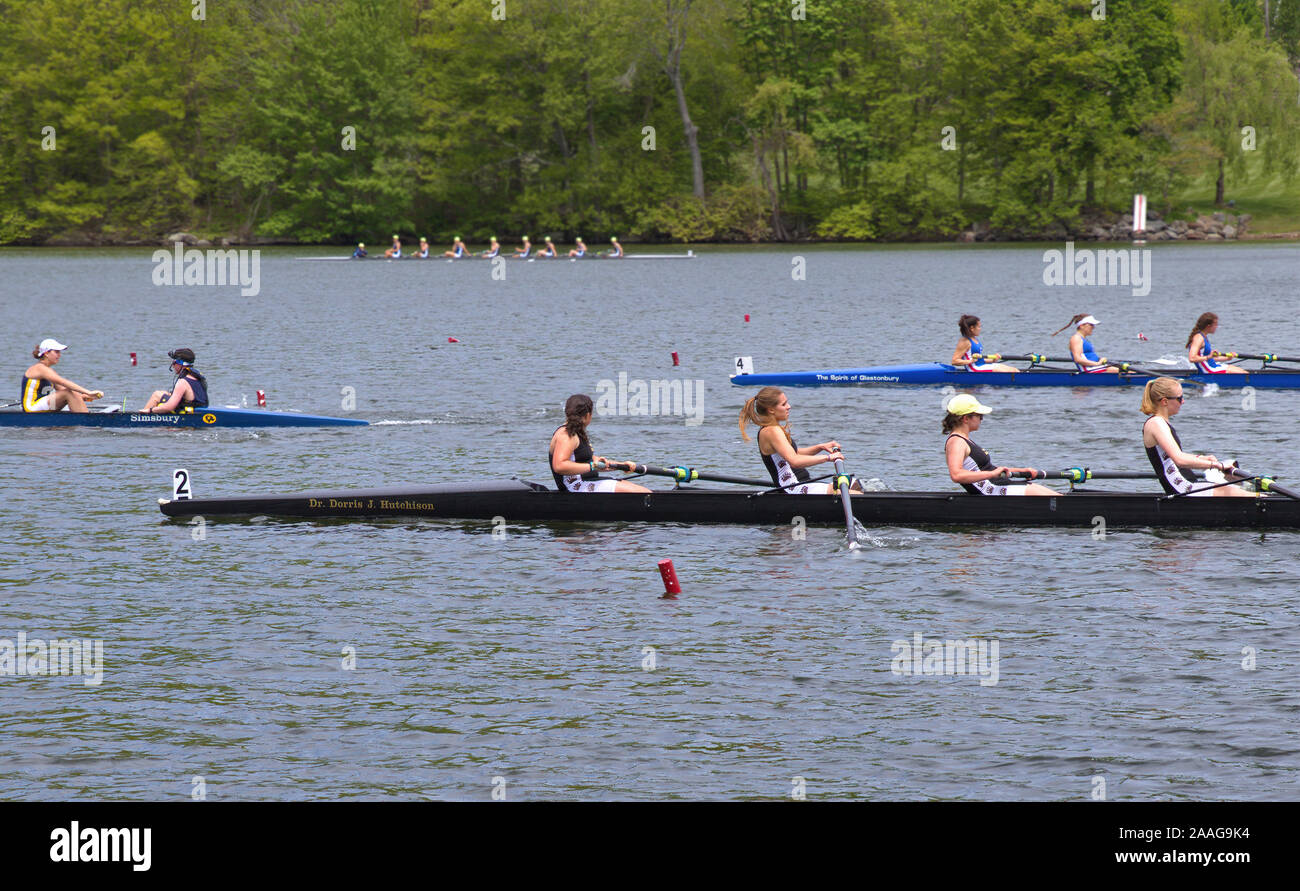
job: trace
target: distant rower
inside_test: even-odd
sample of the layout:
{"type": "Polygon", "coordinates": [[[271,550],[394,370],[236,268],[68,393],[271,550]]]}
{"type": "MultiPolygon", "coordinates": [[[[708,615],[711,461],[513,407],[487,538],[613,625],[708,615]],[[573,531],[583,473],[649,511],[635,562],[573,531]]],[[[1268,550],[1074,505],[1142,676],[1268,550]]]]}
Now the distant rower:
{"type": "Polygon", "coordinates": [[[544,240],[544,244],[537,254],[537,258],[554,258],[559,256],[550,236],[546,236],[544,240]]]}
{"type": "Polygon", "coordinates": [[[1149,416],[1143,426],[1143,445],[1148,458],[1164,490],[1170,495],[1182,494],[1194,497],[1205,496],[1237,496],[1254,497],[1253,493],[1247,492],[1235,486],[1220,485],[1189,481],[1180,470],[1189,468],[1224,470],[1225,465],[1212,455],[1195,455],[1183,451],[1180,439],[1169,420],[1181,410],[1184,399],[1181,383],[1173,378],[1161,377],[1148,382],[1144,389],[1140,411],[1149,416]]]}
{"type": "Polygon", "coordinates": [[[1089,338],[1099,320],[1089,314],[1077,314],[1067,324],[1052,334],[1054,336],[1072,325],[1076,325],[1076,331],[1070,338],[1069,345],[1071,356],[1078,369],[1086,373],[1119,373],[1118,367],[1108,365],[1106,357],[1099,357],[1089,338]]]}
{"type": "Polygon", "coordinates": [[[33,350],[32,355],[38,361],[27,369],[23,377],[20,399],[23,412],[35,412],[58,411],[66,408],[73,412],[84,413],[88,411],[85,403],[103,397],[103,391],[87,389],[58,375],[52,367],[60,361],[62,352],[68,347],[53,338],[46,338],[33,350]]]}
{"type": "Polygon", "coordinates": [[[1188,360],[1202,372],[1208,374],[1231,373],[1243,374],[1248,372],[1238,366],[1218,363],[1215,358],[1225,355],[1212,348],[1208,335],[1217,333],[1219,318],[1215,313],[1206,312],[1199,317],[1187,342],[1188,360]]]}
{"type": "Polygon", "coordinates": [[[500,249],[500,245],[497,237],[494,235],[490,237],[490,245],[488,249],[481,253],[480,257],[487,258],[492,258],[498,256],[500,249]]]}
{"type": "Polygon", "coordinates": [[[611,249],[602,255],[608,258],[622,258],[624,255],[623,249],[617,238],[612,236],[610,240],[612,245],[611,249]]]}
{"type": "Polygon", "coordinates": [[[401,258],[401,243],[397,234],[393,235],[393,243],[391,247],[385,251],[385,258],[397,259],[401,258]]]}
{"type": "Polygon", "coordinates": [[[568,256],[571,258],[584,258],[588,250],[581,236],[577,236],[575,240],[575,248],[568,252],[568,256]]]}
{"type": "Polygon", "coordinates": [[[168,413],[184,409],[204,408],[208,406],[207,382],[205,377],[194,368],[195,356],[194,352],[187,348],[179,348],[169,352],[168,356],[172,359],[170,370],[176,376],[171,391],[154,391],[143,410],[145,412],[168,413]]]}
{"type": "MultiPolygon", "coordinates": [[[[844,459],[839,444],[833,440],[801,448],[797,446],[788,428],[790,405],[784,392],[779,387],[769,386],[763,388],[742,407],[739,418],[739,424],[743,439],[748,441],[747,424],[759,426],[758,441],[760,456],[775,486],[781,488],[787,494],[839,494],[831,482],[812,482],[807,468],[844,459]]],[[[853,491],[862,491],[861,485],[855,480],[852,486],[853,491]]]]}
{"type": "Polygon", "coordinates": [[[447,258],[462,258],[467,257],[469,253],[466,246],[459,235],[455,235],[451,250],[445,251],[443,256],[447,258]]]}
{"type": "Polygon", "coordinates": [[[419,240],[419,248],[413,256],[420,259],[427,259],[430,255],[429,244],[426,237],[421,237],[419,240]]]}
{"type": "MultiPolygon", "coordinates": [[[[1013,372],[1018,370],[1011,366],[986,360],[980,337],[982,324],[977,316],[966,314],[959,319],[959,329],[961,336],[952,356],[951,364],[960,367],[964,367],[971,372],[1013,372]]],[[[1001,357],[996,354],[989,354],[988,359],[995,360],[1001,357]]]]}
{"type": "Polygon", "coordinates": [[[356,249],[352,255],[353,258],[367,258],[368,256],[364,243],[359,243],[356,249]]]}
{"type": "Polygon", "coordinates": [[[973,395],[959,394],[949,401],[941,429],[947,435],[944,446],[947,468],[951,479],[973,495],[1040,495],[1057,496],[1062,493],[1035,483],[1010,485],[993,483],[993,479],[1015,473],[1039,474],[1034,468],[1019,468],[993,464],[988,453],[974,442],[969,436],[980,429],[983,416],[994,410],[980,403],[973,395]]]}
{"type": "Polygon", "coordinates": [[[596,466],[621,466],[630,473],[636,467],[633,462],[615,461],[594,455],[587,433],[587,428],[592,421],[594,404],[589,395],[575,394],[565,402],[565,424],[553,432],[548,451],[548,458],[556,485],[558,490],[579,493],[650,493],[649,489],[629,481],[599,478],[596,466]]]}
{"type": "Polygon", "coordinates": [[[530,255],[532,248],[531,243],[528,236],[524,235],[522,239],[522,243],[521,247],[514,249],[513,256],[521,259],[526,258],[530,255]]]}

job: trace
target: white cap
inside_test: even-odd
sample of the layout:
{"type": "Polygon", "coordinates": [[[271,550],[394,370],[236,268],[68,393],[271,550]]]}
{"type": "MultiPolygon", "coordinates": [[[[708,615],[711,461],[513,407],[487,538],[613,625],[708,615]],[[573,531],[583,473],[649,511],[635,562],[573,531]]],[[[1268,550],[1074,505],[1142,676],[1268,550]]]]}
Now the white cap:
{"type": "Polygon", "coordinates": [[[45,338],[39,345],[37,349],[38,354],[38,358],[49,351],[63,351],[67,349],[67,346],[52,338],[45,338]]]}
{"type": "Polygon", "coordinates": [[[1099,320],[1092,315],[1088,315],[1079,321],[1076,327],[1086,324],[1090,324],[1095,326],[1099,324],[1099,320]]]}

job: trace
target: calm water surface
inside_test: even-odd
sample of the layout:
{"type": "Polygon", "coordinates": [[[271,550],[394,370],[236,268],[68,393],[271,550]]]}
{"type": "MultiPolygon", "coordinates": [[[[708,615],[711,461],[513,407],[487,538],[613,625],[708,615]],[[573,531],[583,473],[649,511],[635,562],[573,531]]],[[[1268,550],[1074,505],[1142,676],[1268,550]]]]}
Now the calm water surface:
{"type": "MultiPolygon", "coordinates": [[[[727,383],[734,356],[750,355],[762,371],[946,359],[961,311],[984,317],[986,345],[1004,352],[1064,351],[1067,334],[1047,336],[1077,311],[1102,318],[1095,339],[1112,358],[1176,356],[1200,311],[1224,317],[1215,345],[1240,350],[1300,351],[1296,304],[1300,251],[1294,246],[1155,246],[1153,289],[1044,287],[1041,247],[805,250],[807,281],[791,280],[792,251],[705,249],[696,262],[510,264],[503,282],[478,263],[295,263],[328,250],[264,250],[259,296],[226,287],[154,288],[149,251],[0,251],[0,302],[10,323],[0,336],[15,393],[32,346],[47,335],[71,344],[59,372],[134,405],[167,383],[165,351],[184,344],[198,351],[216,405],[253,404],[260,388],[272,407],[339,415],[349,386],[369,429],[264,431],[0,430],[0,637],[102,639],[103,679],[5,675],[0,796],[9,799],[186,799],[197,776],[214,799],[488,799],[499,776],[511,799],[782,799],[801,776],[812,799],[1087,799],[1100,775],[1111,799],[1294,799],[1300,795],[1298,534],[1194,531],[987,530],[871,529],[868,549],[849,554],[841,530],[813,528],[799,541],[785,528],[556,525],[512,526],[501,540],[486,523],[245,521],[208,524],[203,541],[156,511],[176,466],[191,470],[198,495],[512,477],[546,480],[545,450],[565,396],[619,378],[703,381],[701,424],[675,416],[599,417],[592,431],[599,453],[761,475],[755,444],[741,441],[735,417],[747,393],[727,383]],[[891,673],[894,641],[926,638],[998,641],[998,680],[891,673]],[[655,562],[674,559],[685,593],[664,601],[655,562]]],[[[939,389],[792,389],[794,434],[806,442],[838,438],[857,473],[896,489],[949,488],[941,457],[939,389]]],[[[1143,470],[1136,391],[981,392],[996,409],[980,438],[998,461],[1143,470]]],[[[1187,446],[1300,480],[1296,392],[1211,392],[1189,399],[1178,424],[1187,446]]]]}

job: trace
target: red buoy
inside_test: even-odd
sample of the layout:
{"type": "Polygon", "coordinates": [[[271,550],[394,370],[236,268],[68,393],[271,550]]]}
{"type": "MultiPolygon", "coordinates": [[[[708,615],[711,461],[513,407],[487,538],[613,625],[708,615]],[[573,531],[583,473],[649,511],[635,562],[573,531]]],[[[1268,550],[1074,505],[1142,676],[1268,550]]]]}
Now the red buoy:
{"type": "Polygon", "coordinates": [[[665,597],[671,597],[681,593],[681,588],[677,578],[673,564],[670,559],[665,559],[658,562],[658,567],[662,577],[665,589],[665,597]]]}
{"type": "Polygon", "coordinates": [[[131,366],[137,366],[137,355],[134,351],[129,354],[131,366]]]}
{"type": "Polygon", "coordinates": [[[461,342],[457,339],[453,337],[448,337],[448,343],[458,343],[461,342]]]}
{"type": "Polygon", "coordinates": [[[750,315],[745,313],[744,320],[747,324],[750,320],[750,315]]]}
{"type": "Polygon", "coordinates": [[[678,354],[675,350],[672,354],[673,366],[675,367],[679,366],[679,358],[678,354]]]}
{"type": "Polygon", "coordinates": [[[266,407],[266,399],[264,391],[259,389],[257,392],[257,403],[259,407],[266,407]]]}

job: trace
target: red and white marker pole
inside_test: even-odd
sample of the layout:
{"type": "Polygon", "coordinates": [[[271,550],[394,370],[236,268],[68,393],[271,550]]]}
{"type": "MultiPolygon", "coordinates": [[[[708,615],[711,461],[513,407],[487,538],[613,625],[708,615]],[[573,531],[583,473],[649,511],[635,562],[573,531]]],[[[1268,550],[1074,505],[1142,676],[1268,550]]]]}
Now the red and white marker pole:
{"type": "Polygon", "coordinates": [[[134,352],[129,353],[130,363],[131,366],[137,366],[137,354],[134,352]]]}
{"type": "Polygon", "coordinates": [[[257,403],[259,407],[266,407],[266,399],[265,392],[259,389],[257,392],[257,403]]]}
{"type": "Polygon", "coordinates": [[[681,593],[681,588],[677,578],[673,564],[670,559],[665,559],[658,562],[658,567],[662,577],[665,589],[664,598],[674,597],[681,593]]]}
{"type": "Polygon", "coordinates": [[[674,367],[679,367],[679,357],[677,352],[673,350],[672,354],[672,363],[674,367]]]}

